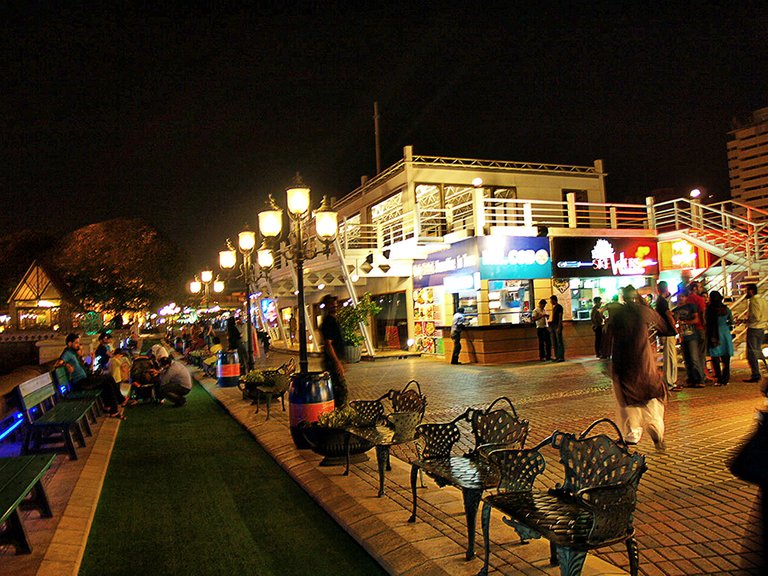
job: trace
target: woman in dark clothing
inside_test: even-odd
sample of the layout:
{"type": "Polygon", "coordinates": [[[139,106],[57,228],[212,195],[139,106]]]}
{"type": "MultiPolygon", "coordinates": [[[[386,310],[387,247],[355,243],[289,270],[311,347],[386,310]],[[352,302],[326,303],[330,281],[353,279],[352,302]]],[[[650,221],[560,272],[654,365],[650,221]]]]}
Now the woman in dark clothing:
{"type": "Polygon", "coordinates": [[[237,351],[241,368],[241,375],[247,373],[247,349],[242,339],[242,336],[234,318],[232,317],[227,319],[227,326],[228,348],[229,351],[237,351]]]}
{"type": "Polygon", "coordinates": [[[711,358],[716,380],[715,386],[728,385],[730,377],[730,359],[733,354],[733,343],[731,332],[734,325],[733,315],[731,311],[723,302],[723,297],[719,291],[714,290],[709,293],[709,302],[705,310],[706,326],[706,338],[708,353],[711,358]]]}

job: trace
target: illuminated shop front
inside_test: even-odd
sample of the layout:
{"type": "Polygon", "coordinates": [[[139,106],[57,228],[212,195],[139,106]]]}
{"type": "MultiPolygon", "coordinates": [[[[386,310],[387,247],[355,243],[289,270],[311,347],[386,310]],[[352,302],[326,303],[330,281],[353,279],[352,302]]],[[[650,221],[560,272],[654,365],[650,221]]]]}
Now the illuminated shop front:
{"type": "Polygon", "coordinates": [[[487,326],[497,324],[519,324],[528,320],[534,301],[534,279],[549,279],[551,272],[548,238],[505,236],[483,236],[457,242],[449,249],[432,254],[425,260],[413,264],[415,349],[427,353],[443,354],[442,334],[437,330],[438,326],[450,324],[454,311],[462,306],[469,326],[487,326]]]}
{"type": "MultiPolygon", "coordinates": [[[[694,245],[683,239],[668,241],[662,241],[658,243],[659,264],[659,280],[663,280],[668,283],[670,291],[675,299],[683,277],[693,278],[704,272],[710,265],[709,253],[703,249],[694,245]]],[[[730,287],[730,274],[726,274],[726,285],[730,287]]],[[[728,289],[724,295],[728,295],[728,289]]],[[[717,269],[712,272],[717,273],[717,269]]]]}
{"type": "Polygon", "coordinates": [[[571,312],[572,320],[589,320],[594,297],[600,296],[605,304],[619,294],[622,287],[632,284],[643,295],[653,294],[653,279],[659,271],[656,237],[552,237],[553,285],[563,307],[571,312]]]}

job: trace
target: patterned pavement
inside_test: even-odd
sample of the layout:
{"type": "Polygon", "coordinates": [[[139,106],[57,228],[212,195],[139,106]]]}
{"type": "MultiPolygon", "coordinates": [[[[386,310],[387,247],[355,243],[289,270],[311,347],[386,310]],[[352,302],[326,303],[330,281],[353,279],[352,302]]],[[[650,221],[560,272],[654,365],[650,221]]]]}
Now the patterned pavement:
{"type": "MultiPolygon", "coordinates": [[[[730,386],[686,390],[671,396],[667,409],[666,452],[658,453],[646,435],[637,448],[646,455],[648,470],[641,481],[635,522],[641,554],[641,573],[651,576],[714,574],[745,575],[758,574],[760,537],[757,488],[735,479],[725,466],[734,449],[753,428],[755,411],[763,402],[756,384],[741,383],[748,374],[744,361],[735,361],[730,386]]],[[[512,399],[520,416],[531,421],[530,446],[549,435],[554,430],[578,432],[600,417],[614,417],[614,399],[604,361],[584,357],[562,363],[531,363],[497,366],[450,365],[436,358],[378,360],[347,366],[351,398],[376,398],[391,388],[401,388],[409,379],[417,379],[428,400],[426,421],[443,421],[453,418],[469,406],[484,407],[500,395],[512,399]]],[[[622,568],[628,564],[623,545],[597,553],[605,560],[622,568]]],[[[549,486],[561,478],[561,469],[549,458],[544,478],[549,486]]],[[[406,462],[416,454],[396,446],[391,453],[406,462]]],[[[286,358],[274,353],[265,363],[277,364],[286,358]]],[[[311,358],[311,369],[317,361],[311,358]]]]}

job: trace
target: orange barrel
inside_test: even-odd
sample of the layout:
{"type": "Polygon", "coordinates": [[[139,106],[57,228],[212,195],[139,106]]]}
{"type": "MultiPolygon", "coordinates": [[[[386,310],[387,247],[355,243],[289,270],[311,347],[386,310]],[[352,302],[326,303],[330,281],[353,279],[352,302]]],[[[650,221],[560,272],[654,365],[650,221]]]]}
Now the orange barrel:
{"type": "Polygon", "coordinates": [[[289,409],[290,431],[296,447],[300,449],[307,449],[311,447],[299,429],[300,422],[316,423],[320,414],[333,411],[335,406],[334,397],[329,372],[309,372],[307,373],[296,373],[292,375],[288,393],[289,397],[289,409]]]}
{"type": "Polygon", "coordinates": [[[241,370],[238,352],[234,350],[230,351],[220,351],[218,354],[217,367],[216,372],[218,381],[217,383],[219,387],[233,387],[238,385],[240,376],[240,370],[241,370]]]}

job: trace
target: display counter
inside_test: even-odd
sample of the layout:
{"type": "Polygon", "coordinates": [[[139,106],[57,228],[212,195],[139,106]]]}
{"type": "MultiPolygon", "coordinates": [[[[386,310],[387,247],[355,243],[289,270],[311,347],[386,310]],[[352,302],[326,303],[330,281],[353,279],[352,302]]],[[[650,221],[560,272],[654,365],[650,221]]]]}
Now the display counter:
{"type": "MultiPolygon", "coordinates": [[[[463,329],[461,335],[461,350],[459,361],[466,364],[494,364],[535,361],[539,361],[538,340],[535,325],[531,323],[521,324],[500,324],[485,326],[470,326],[463,329]]],[[[566,322],[564,323],[565,359],[580,356],[594,356],[594,335],[589,322],[566,322]]],[[[440,326],[444,341],[444,357],[449,363],[453,352],[453,342],[450,336],[450,326],[440,326]]]]}

